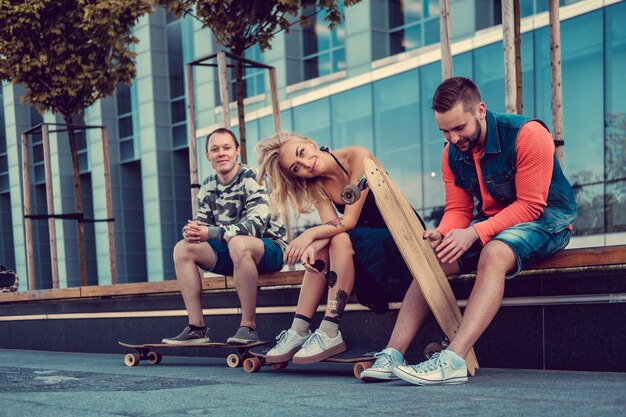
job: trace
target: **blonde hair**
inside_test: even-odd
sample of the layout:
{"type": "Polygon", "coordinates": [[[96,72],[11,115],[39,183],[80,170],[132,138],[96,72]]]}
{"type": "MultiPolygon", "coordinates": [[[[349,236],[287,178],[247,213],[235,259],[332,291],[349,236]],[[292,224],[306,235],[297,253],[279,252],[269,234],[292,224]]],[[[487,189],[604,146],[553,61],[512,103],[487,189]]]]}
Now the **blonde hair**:
{"type": "Polygon", "coordinates": [[[288,132],[279,132],[272,137],[261,140],[256,146],[257,161],[259,166],[258,181],[261,182],[266,175],[271,187],[271,203],[273,211],[279,211],[283,216],[287,213],[286,208],[289,202],[298,215],[313,212],[316,204],[329,199],[320,178],[304,179],[282,170],[279,164],[279,160],[283,145],[292,140],[298,140],[313,145],[317,150],[318,146],[312,139],[288,132]]]}

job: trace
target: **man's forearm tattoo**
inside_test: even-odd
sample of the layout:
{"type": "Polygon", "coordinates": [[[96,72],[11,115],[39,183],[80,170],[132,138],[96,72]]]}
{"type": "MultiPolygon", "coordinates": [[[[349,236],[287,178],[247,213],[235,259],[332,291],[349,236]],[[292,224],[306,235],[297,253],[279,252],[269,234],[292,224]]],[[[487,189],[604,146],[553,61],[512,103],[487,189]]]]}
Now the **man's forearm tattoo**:
{"type": "Polygon", "coordinates": [[[343,223],[341,218],[336,218],[324,224],[329,225],[330,225],[334,227],[338,227],[339,226],[343,227],[343,223]]]}
{"type": "Polygon", "coordinates": [[[339,318],[341,318],[348,300],[348,294],[343,290],[339,289],[337,293],[334,301],[329,301],[329,306],[331,309],[331,314],[335,315],[339,318]]]}

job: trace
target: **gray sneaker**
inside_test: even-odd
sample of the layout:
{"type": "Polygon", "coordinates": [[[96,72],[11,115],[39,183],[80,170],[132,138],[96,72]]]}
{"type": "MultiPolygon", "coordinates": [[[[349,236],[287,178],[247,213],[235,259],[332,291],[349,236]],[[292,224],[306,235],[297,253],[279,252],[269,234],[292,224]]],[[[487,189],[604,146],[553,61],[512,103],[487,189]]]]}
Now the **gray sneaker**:
{"type": "Polygon", "coordinates": [[[167,344],[184,344],[203,343],[207,343],[211,340],[208,336],[208,329],[206,328],[199,330],[192,330],[188,325],[180,334],[175,337],[162,339],[162,343],[167,344]]]}
{"type": "Polygon", "coordinates": [[[260,341],[257,331],[245,326],[241,326],[233,336],[227,339],[227,344],[248,344],[260,341]]]}

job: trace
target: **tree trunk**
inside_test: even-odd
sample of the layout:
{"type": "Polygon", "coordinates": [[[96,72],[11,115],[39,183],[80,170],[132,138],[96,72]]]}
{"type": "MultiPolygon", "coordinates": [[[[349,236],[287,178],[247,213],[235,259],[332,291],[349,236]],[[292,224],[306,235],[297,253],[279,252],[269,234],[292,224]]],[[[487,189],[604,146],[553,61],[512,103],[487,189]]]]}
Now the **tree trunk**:
{"type": "Polygon", "coordinates": [[[63,115],[66,124],[68,129],[68,135],[72,160],[73,176],[74,189],[75,207],[76,213],[82,218],[77,221],[77,232],[79,259],[79,269],[81,286],[86,286],[87,284],[86,246],[85,239],[84,224],[82,220],[83,209],[81,185],[77,152],[77,147],[74,129],[72,125],[72,117],[68,115],[63,115]]]}
{"type": "MultiPolygon", "coordinates": [[[[239,59],[235,59],[235,85],[239,128],[240,154],[242,163],[247,164],[246,138],[245,119],[243,77],[243,64],[239,59]]],[[[238,57],[242,57],[244,53],[234,48],[231,52],[238,57]]]]}

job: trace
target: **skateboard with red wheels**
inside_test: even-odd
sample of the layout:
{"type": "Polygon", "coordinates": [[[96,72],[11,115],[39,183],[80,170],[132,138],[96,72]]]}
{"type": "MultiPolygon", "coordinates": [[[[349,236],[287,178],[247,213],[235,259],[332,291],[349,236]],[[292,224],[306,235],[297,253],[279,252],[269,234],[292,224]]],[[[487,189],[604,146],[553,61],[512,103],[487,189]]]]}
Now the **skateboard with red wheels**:
{"type": "MultiPolygon", "coordinates": [[[[346,194],[354,193],[357,199],[360,190],[367,188],[374,193],[377,206],[401,254],[418,285],[429,307],[442,330],[449,340],[453,340],[461,323],[462,315],[447,278],[429,242],[423,239],[424,228],[413,209],[399,189],[384,170],[380,169],[375,161],[368,157],[364,158],[365,180],[347,190],[346,194]]],[[[479,365],[473,349],[468,353],[466,360],[469,375],[474,375],[479,365]]],[[[344,197],[344,202],[349,203],[351,199],[344,197]]]]}
{"type": "MultiPolygon", "coordinates": [[[[320,362],[338,363],[349,364],[353,364],[353,374],[358,380],[363,371],[370,368],[376,359],[374,355],[376,351],[369,350],[361,348],[352,348],[347,351],[328,358],[320,362]]],[[[259,372],[264,365],[270,366],[275,370],[287,368],[289,362],[271,363],[266,362],[266,355],[263,353],[250,352],[254,355],[243,360],[243,368],[245,372],[250,373],[259,372]]]]}
{"type": "Polygon", "coordinates": [[[160,363],[163,357],[162,353],[155,349],[188,348],[216,348],[233,349],[237,352],[228,355],[226,360],[229,367],[234,368],[242,366],[245,359],[258,355],[249,349],[269,344],[271,341],[261,341],[245,344],[230,344],[218,342],[171,344],[158,343],[156,344],[136,344],[119,341],[119,345],[126,348],[135,349],[136,353],[127,353],[124,357],[124,364],[129,367],[137,366],[142,360],[146,360],[151,364],[155,365],[160,363]]]}

